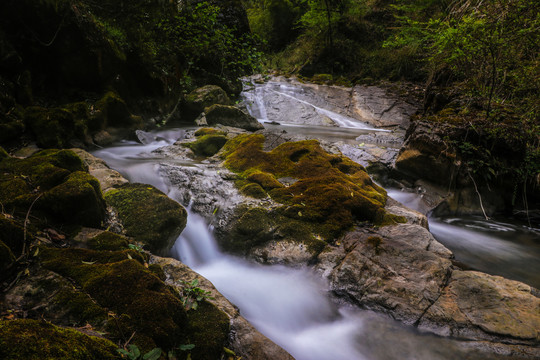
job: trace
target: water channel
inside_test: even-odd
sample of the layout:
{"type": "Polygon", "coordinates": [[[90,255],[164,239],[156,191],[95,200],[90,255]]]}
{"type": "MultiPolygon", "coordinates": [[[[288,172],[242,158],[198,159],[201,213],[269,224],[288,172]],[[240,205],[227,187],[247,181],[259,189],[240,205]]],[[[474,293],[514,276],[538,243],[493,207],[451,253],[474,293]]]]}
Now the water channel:
{"type": "MultiPolygon", "coordinates": [[[[221,252],[205,219],[190,210],[189,204],[182,204],[188,208],[188,224],[171,251],[171,256],[178,258],[212,282],[218,290],[240,309],[240,313],[260,331],[299,360],[311,360],[446,359],[475,359],[498,358],[475,352],[467,343],[419,332],[414,327],[407,327],[384,316],[355,308],[337,301],[329,295],[327,285],[307,268],[295,269],[282,266],[264,266],[221,252]]],[[[160,170],[162,164],[177,166],[200,166],[197,162],[167,158],[151,151],[171,144],[184,136],[186,129],[169,129],[145,135],[144,143],[126,142],[93,153],[101,158],[131,181],[154,185],[174,199],[181,200],[176,195],[176,190],[160,170]]],[[[290,125],[300,132],[304,127],[306,136],[318,137],[324,135],[331,141],[344,133],[344,129],[336,126],[321,130],[319,126],[290,125]]],[[[344,119],[339,115],[339,124],[350,128],[346,133],[350,142],[360,133],[378,131],[354,119],[344,119]]],[[[445,226],[455,226],[459,221],[443,221],[438,228],[437,222],[431,224],[433,232],[445,233],[445,226]]],[[[499,225],[492,228],[494,237],[507,233],[507,226],[499,225]]],[[[328,110],[321,112],[316,105],[314,112],[332,120],[334,114],[328,110]]],[[[475,243],[470,246],[463,242],[464,252],[479,253],[475,243]]],[[[527,258],[527,250],[511,253],[517,257],[527,258]]],[[[264,105],[264,101],[251,94],[259,105],[264,105]]],[[[502,246],[497,252],[504,253],[508,251],[508,247],[502,246]]],[[[309,107],[309,103],[302,98],[301,106],[309,107]]],[[[538,259],[538,253],[531,253],[531,257],[538,259]]],[[[290,88],[286,97],[292,96],[290,88]]],[[[480,246],[490,248],[486,243],[480,246]]],[[[471,260],[464,257],[462,262],[471,260]]],[[[467,228],[459,225],[459,229],[467,228]]]]}

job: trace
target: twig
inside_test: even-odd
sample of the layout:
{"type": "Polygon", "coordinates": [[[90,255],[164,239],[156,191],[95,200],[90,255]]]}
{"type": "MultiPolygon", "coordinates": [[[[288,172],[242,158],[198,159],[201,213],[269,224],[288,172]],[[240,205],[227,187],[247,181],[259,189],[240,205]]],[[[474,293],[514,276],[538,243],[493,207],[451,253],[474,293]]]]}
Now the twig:
{"type": "Polygon", "coordinates": [[[482,211],[484,216],[486,220],[490,220],[490,219],[486,214],[485,210],[483,206],[482,198],[475,181],[468,170],[467,169],[467,173],[472,181],[474,185],[476,193],[477,193],[482,211]]]}
{"type": "Polygon", "coordinates": [[[27,230],[27,225],[29,221],[29,216],[32,209],[37,200],[44,194],[42,193],[38,195],[31,204],[26,214],[25,220],[24,223],[24,230],[23,243],[23,247],[21,256],[24,255],[24,254],[26,250],[27,230]]]}
{"type": "Polygon", "coordinates": [[[136,331],[134,331],[128,340],[124,343],[123,347],[125,350],[127,346],[130,342],[136,333],[136,331]]]}

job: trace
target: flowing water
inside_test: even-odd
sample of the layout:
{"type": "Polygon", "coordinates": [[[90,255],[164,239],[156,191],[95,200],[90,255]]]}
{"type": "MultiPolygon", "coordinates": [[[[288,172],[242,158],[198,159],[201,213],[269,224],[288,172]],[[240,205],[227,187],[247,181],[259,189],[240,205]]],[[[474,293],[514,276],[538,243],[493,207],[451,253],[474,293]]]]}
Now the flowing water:
{"type": "MultiPolygon", "coordinates": [[[[532,227],[522,222],[512,219],[499,220],[495,219],[486,220],[481,217],[471,216],[449,217],[429,217],[429,223],[430,231],[438,241],[442,243],[454,253],[456,260],[473,269],[523,282],[540,289],[540,226],[532,227]]],[[[389,195],[409,207],[416,210],[421,211],[425,209],[422,205],[422,198],[414,193],[390,190],[389,195]]]]}
{"type": "MultiPolygon", "coordinates": [[[[285,349],[298,360],[318,360],[439,359],[487,359],[486,355],[477,353],[466,343],[419,332],[414,328],[404,326],[381,315],[338,303],[329,294],[327,285],[307,268],[295,269],[282,266],[265,266],[247,261],[238,257],[227,255],[220,251],[210,228],[204,219],[190,210],[188,204],[184,204],[188,209],[188,224],[171,251],[171,255],[179,259],[210,280],[218,290],[240,309],[240,313],[260,331],[285,349]]],[[[160,147],[172,144],[175,140],[184,136],[184,130],[168,130],[154,133],[144,133],[138,134],[143,144],[128,142],[97,151],[93,154],[101,158],[131,181],[154,185],[174,199],[181,200],[161,169],[161,164],[181,166],[202,166],[196,162],[180,161],[162,157],[151,152],[160,147]]],[[[442,222],[443,226],[457,226],[455,224],[442,222]]],[[[269,113],[259,109],[261,116],[269,113]]],[[[499,229],[508,229],[504,224],[499,229]]],[[[519,250],[516,256],[524,254],[519,250]]]]}

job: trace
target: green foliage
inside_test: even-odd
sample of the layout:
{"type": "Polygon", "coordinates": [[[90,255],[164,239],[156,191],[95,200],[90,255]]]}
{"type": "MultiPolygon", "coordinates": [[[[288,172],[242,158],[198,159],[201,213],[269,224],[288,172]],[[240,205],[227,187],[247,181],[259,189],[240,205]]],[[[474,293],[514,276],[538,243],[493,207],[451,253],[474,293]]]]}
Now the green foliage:
{"type": "Polygon", "coordinates": [[[295,25],[300,18],[302,11],[302,6],[303,1],[293,0],[254,0],[247,2],[247,11],[251,29],[258,36],[266,43],[268,50],[273,51],[279,50],[292,41],[298,34],[298,30],[295,25]]]}
{"type": "Polygon", "coordinates": [[[199,283],[198,279],[195,279],[190,282],[183,281],[183,285],[181,297],[182,303],[187,311],[191,309],[196,310],[201,302],[208,299],[215,299],[210,296],[210,291],[204,290],[198,287],[199,283]]]}
{"type": "Polygon", "coordinates": [[[228,77],[233,78],[258,70],[262,54],[256,47],[256,39],[248,34],[238,35],[233,28],[228,27],[219,21],[220,13],[220,8],[207,2],[185,3],[179,12],[173,17],[162,19],[157,25],[155,31],[159,38],[167,40],[159,44],[157,59],[165,59],[176,56],[185,69],[184,76],[188,76],[192,69],[206,69],[221,77],[228,77]]]}
{"type": "Polygon", "coordinates": [[[128,346],[128,350],[124,349],[116,349],[120,354],[130,360],[156,360],[161,357],[162,351],[160,348],[155,348],[145,354],[141,354],[141,353],[137,345],[131,344],[128,346]]]}

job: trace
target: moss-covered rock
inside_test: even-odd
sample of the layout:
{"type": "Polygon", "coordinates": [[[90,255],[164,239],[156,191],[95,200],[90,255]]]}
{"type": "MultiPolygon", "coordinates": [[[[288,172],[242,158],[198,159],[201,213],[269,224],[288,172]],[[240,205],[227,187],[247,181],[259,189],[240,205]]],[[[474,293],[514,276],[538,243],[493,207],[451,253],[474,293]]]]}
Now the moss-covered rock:
{"type": "Polygon", "coordinates": [[[135,129],[142,129],[144,125],[141,117],[132,115],[128,109],[127,105],[123,99],[116,93],[112,91],[108,91],[95,105],[97,114],[96,113],[97,122],[96,126],[123,127],[135,129]]]}
{"type": "MultiPolygon", "coordinates": [[[[309,224],[315,239],[319,236],[329,241],[339,236],[357,222],[366,221],[371,223],[380,224],[392,218],[384,209],[386,201],[386,192],[373,182],[362,166],[345,157],[330,154],[323,150],[316,140],[284,143],[268,153],[263,150],[264,135],[240,135],[226,143],[223,153],[225,166],[239,174],[241,178],[266,190],[272,199],[284,205],[273,212],[287,219],[309,224]],[[286,187],[277,180],[284,177],[298,180],[286,187]]],[[[245,231],[240,227],[239,232],[245,231]]]]}
{"type": "Polygon", "coordinates": [[[48,108],[33,106],[26,109],[25,114],[25,122],[30,130],[34,135],[39,146],[45,148],[61,148],[70,147],[70,141],[73,137],[75,132],[75,121],[72,113],[65,109],[61,108],[48,108]]]}
{"type": "Polygon", "coordinates": [[[43,220],[47,219],[66,223],[97,227],[103,221],[105,214],[105,203],[103,199],[98,181],[87,173],[87,168],[82,161],[74,152],[67,150],[46,150],[37,153],[25,159],[7,158],[0,162],[0,199],[6,210],[13,211],[20,214],[25,214],[32,206],[32,211],[38,212],[39,217],[43,220]]]}
{"type": "Polygon", "coordinates": [[[5,359],[19,360],[42,359],[69,359],[80,360],[103,359],[119,359],[120,357],[116,351],[117,347],[113,342],[93,336],[89,336],[74,330],[58,327],[46,322],[26,319],[24,320],[0,321],[0,358],[5,359]]]}
{"type": "Polygon", "coordinates": [[[197,137],[199,137],[207,135],[226,135],[226,132],[213,128],[205,127],[197,130],[194,134],[197,137]]]}
{"type": "Polygon", "coordinates": [[[216,104],[209,107],[206,111],[206,120],[209,125],[215,125],[219,124],[244,129],[250,131],[255,131],[264,129],[264,126],[257,121],[254,117],[245,113],[236,107],[216,104]]]}
{"type": "Polygon", "coordinates": [[[84,249],[62,249],[42,248],[41,255],[44,267],[72,280],[100,306],[114,312],[115,321],[109,321],[108,330],[113,333],[115,337],[121,337],[136,332],[133,341],[142,349],[147,351],[156,346],[166,349],[170,349],[185,339],[185,331],[187,327],[187,319],[185,310],[177,294],[168,287],[156,276],[143,266],[144,259],[141,254],[133,250],[121,251],[95,251],[84,249]]]}
{"type": "Polygon", "coordinates": [[[210,135],[199,136],[195,141],[187,143],[183,143],[182,145],[189,148],[193,151],[195,155],[202,156],[206,156],[206,157],[215,155],[223,146],[227,142],[227,138],[223,135],[215,134],[208,134],[210,135]]]}
{"type": "Polygon", "coordinates": [[[188,311],[189,327],[189,338],[191,343],[195,345],[194,349],[190,351],[193,359],[219,359],[227,342],[229,333],[229,318],[225,313],[209,302],[204,301],[199,304],[197,311],[188,311]]]}
{"type": "Polygon", "coordinates": [[[258,184],[256,183],[248,183],[240,188],[240,192],[244,195],[258,199],[266,198],[268,196],[264,189],[258,184]]]}
{"type": "Polygon", "coordinates": [[[119,188],[109,191],[105,196],[106,201],[117,209],[119,216],[123,223],[128,235],[143,243],[152,251],[168,250],[170,248],[185,226],[187,219],[187,212],[181,205],[167,197],[164,193],[152,186],[143,184],[127,184],[119,188]]]}
{"type": "Polygon", "coordinates": [[[220,87],[216,85],[207,85],[196,89],[186,96],[184,107],[185,115],[189,118],[193,119],[201,113],[206,108],[214,104],[229,105],[230,101],[225,91],[220,87]]]}
{"type": "Polygon", "coordinates": [[[111,251],[127,249],[129,244],[128,240],[123,236],[107,231],[105,231],[87,241],[87,245],[90,249],[97,250],[107,250],[111,251]]]}

